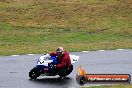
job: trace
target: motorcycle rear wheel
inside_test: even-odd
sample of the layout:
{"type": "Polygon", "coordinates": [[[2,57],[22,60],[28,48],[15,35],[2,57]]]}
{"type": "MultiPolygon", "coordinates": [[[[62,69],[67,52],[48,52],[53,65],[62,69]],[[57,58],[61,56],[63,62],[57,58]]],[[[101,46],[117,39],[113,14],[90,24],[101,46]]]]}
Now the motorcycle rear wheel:
{"type": "Polygon", "coordinates": [[[70,74],[71,73],[73,69],[73,65],[71,65],[70,68],[67,69],[67,71],[66,76],[70,74]]]}
{"type": "Polygon", "coordinates": [[[59,76],[61,77],[65,77],[69,75],[72,71],[73,69],[73,65],[72,65],[68,68],[66,68],[59,70],[59,76]]]}

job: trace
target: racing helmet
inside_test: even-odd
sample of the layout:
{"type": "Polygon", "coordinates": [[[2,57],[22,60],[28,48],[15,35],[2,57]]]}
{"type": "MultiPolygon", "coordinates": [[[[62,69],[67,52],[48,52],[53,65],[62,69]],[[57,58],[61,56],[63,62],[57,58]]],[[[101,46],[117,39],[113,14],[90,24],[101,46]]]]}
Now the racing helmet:
{"type": "Polygon", "coordinates": [[[64,50],[63,47],[58,47],[56,50],[57,56],[59,56],[59,57],[63,55],[64,54],[64,50]]]}

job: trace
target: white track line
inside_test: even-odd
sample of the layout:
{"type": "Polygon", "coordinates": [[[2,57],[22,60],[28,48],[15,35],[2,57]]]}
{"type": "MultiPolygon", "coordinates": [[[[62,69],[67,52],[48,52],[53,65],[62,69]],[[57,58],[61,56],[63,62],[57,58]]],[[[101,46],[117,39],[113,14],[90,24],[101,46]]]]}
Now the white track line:
{"type": "Polygon", "coordinates": [[[81,51],[84,52],[90,52],[88,51],[81,51]]]}
{"type": "Polygon", "coordinates": [[[107,51],[105,50],[96,50],[99,51],[107,51]]]}
{"type": "Polygon", "coordinates": [[[13,56],[20,56],[18,55],[10,55],[13,56]]]}
{"type": "MultiPolygon", "coordinates": [[[[115,49],[120,51],[122,50],[126,50],[124,49],[115,49]]],[[[91,52],[89,51],[81,51],[85,53],[87,52],[91,52]]],[[[26,54],[31,56],[32,55],[36,55],[34,54],[26,54]]],[[[99,51],[107,51],[105,50],[96,50],[99,51]]],[[[10,55],[13,56],[20,56],[18,55],[10,55]]]]}
{"type": "Polygon", "coordinates": [[[124,49],[116,49],[119,50],[126,50],[124,49]]]}
{"type": "Polygon", "coordinates": [[[34,54],[26,54],[29,55],[36,55],[34,54]]]}

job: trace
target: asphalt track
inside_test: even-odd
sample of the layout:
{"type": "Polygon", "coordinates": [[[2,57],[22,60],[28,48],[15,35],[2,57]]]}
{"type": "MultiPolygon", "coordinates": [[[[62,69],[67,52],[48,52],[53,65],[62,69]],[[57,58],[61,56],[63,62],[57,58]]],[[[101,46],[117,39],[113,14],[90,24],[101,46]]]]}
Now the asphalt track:
{"type": "MultiPolygon", "coordinates": [[[[78,85],[75,78],[77,72],[77,68],[80,64],[86,71],[86,72],[91,74],[94,73],[94,74],[97,73],[97,74],[101,73],[108,74],[106,73],[123,74],[128,74],[132,75],[132,50],[109,50],[105,51],[97,51],[79,52],[73,52],[70,54],[78,55],[80,56],[79,63],[78,61],[75,65],[74,63],[74,69],[72,73],[66,78],[62,80],[58,79],[58,76],[50,77],[40,77],[36,80],[30,80],[28,76],[28,72],[31,71],[29,70],[35,66],[37,59],[42,55],[29,55],[11,56],[0,56],[0,88],[77,88],[81,86],[79,85],[78,85]]],[[[92,86],[105,85],[107,84],[86,84],[83,86],[92,86]]]]}

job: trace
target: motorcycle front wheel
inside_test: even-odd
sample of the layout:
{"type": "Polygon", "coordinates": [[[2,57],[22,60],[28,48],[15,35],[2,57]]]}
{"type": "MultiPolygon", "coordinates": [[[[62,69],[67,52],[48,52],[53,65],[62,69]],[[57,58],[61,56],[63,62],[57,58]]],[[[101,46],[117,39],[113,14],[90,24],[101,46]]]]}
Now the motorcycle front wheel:
{"type": "Polygon", "coordinates": [[[30,70],[29,75],[30,78],[33,79],[37,79],[37,77],[38,77],[42,74],[38,71],[40,70],[36,67],[34,67],[34,68],[30,70]]]}

